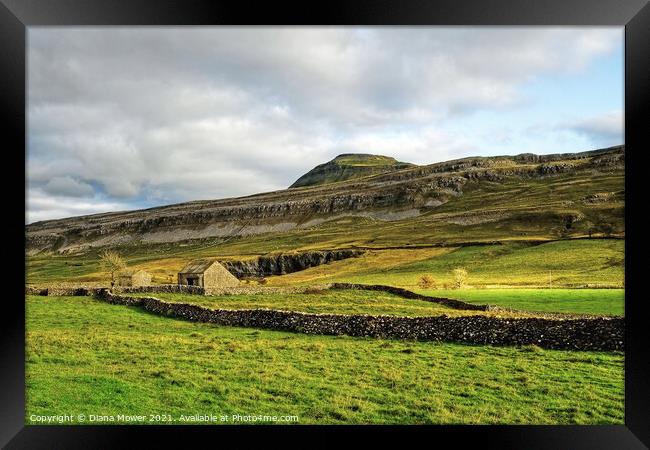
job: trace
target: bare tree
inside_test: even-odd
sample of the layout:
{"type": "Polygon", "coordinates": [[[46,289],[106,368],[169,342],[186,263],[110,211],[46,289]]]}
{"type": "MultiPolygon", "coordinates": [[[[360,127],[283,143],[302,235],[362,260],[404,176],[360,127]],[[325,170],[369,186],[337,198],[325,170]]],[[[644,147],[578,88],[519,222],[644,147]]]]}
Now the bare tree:
{"type": "Polygon", "coordinates": [[[452,271],[452,273],[454,277],[455,287],[458,289],[462,288],[465,284],[468,276],[468,273],[466,269],[462,268],[457,268],[452,271]]]}
{"type": "Polygon", "coordinates": [[[420,277],[418,281],[418,284],[421,288],[426,289],[432,289],[436,287],[436,282],[433,276],[428,274],[425,274],[420,277]]]}
{"type": "Polygon", "coordinates": [[[111,289],[115,284],[115,277],[116,273],[126,268],[126,263],[117,251],[111,250],[105,250],[100,253],[100,260],[102,265],[109,274],[110,272],[111,280],[111,289]]]}

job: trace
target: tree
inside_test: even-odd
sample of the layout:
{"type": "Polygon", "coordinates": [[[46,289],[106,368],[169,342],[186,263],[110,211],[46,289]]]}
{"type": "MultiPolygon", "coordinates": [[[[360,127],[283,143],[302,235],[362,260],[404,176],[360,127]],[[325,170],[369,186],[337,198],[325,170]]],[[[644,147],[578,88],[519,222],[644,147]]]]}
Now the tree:
{"type": "Polygon", "coordinates": [[[610,237],[615,231],[615,225],[611,222],[607,220],[604,216],[598,216],[595,222],[595,231],[601,233],[605,237],[610,237]]]}
{"type": "Polygon", "coordinates": [[[426,289],[431,289],[436,287],[436,282],[432,275],[426,274],[420,277],[418,281],[418,284],[421,288],[426,289]]]}
{"type": "Polygon", "coordinates": [[[591,238],[593,235],[595,231],[595,227],[593,222],[589,220],[585,220],[583,223],[583,229],[585,229],[587,233],[589,238],[591,238]]]}
{"type": "Polygon", "coordinates": [[[122,257],[120,256],[118,252],[111,250],[104,250],[100,255],[100,260],[102,265],[105,269],[111,276],[111,287],[115,286],[115,276],[117,272],[126,268],[126,264],[122,257]]]}
{"type": "Polygon", "coordinates": [[[468,277],[468,273],[466,269],[462,268],[457,268],[452,271],[452,273],[454,278],[455,286],[458,289],[463,287],[468,277]]]}
{"type": "Polygon", "coordinates": [[[603,222],[599,224],[599,231],[606,237],[610,237],[614,232],[614,225],[611,223],[607,222],[603,222]]]}

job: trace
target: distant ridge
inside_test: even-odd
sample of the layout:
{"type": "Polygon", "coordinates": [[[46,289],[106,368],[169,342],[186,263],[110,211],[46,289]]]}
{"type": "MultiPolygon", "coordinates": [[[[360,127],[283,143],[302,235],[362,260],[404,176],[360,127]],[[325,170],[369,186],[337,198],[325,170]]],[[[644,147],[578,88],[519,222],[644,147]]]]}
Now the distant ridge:
{"type": "MultiPolygon", "coordinates": [[[[373,231],[353,241],[357,245],[404,245],[400,239],[427,244],[455,239],[461,243],[467,240],[461,233],[466,230],[482,240],[502,236],[552,238],[588,235],[589,230],[606,227],[609,234],[624,233],[624,195],[625,146],[607,148],[578,153],[536,155],[523,153],[515,156],[470,157],[424,165],[407,164],[385,156],[361,154],[343,154],[303,175],[291,188],[236,198],[194,201],[132,211],[112,212],[37,222],[26,226],[26,250],[29,255],[44,252],[80,252],[98,248],[131,245],[152,245],[207,239],[220,243],[250,236],[271,233],[289,235],[294,229],[300,233],[327,227],[327,222],[362,218],[373,231]],[[400,227],[407,231],[397,237],[393,235],[400,227]]],[[[347,233],[331,239],[353,239],[347,233]]]]}

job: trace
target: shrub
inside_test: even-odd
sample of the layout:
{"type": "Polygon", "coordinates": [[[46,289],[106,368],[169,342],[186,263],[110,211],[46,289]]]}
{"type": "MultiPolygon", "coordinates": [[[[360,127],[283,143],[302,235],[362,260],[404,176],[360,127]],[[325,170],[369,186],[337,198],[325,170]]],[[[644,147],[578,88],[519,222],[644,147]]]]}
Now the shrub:
{"type": "Polygon", "coordinates": [[[436,282],[432,275],[425,274],[420,277],[418,281],[418,284],[421,288],[426,289],[435,289],[436,287],[436,282]]]}
{"type": "Polygon", "coordinates": [[[452,272],[454,279],[454,285],[456,289],[462,288],[465,284],[467,280],[468,276],[468,273],[466,269],[462,268],[457,268],[452,271],[452,272]]]}

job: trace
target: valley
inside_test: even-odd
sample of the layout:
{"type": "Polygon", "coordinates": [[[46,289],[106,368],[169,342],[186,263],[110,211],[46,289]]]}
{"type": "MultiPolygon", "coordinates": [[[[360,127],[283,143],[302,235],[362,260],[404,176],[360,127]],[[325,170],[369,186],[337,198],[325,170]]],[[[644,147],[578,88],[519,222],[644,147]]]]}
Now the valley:
{"type": "Polygon", "coordinates": [[[436,423],[623,424],[623,343],[582,333],[580,319],[617,328],[625,311],[625,219],[624,146],[573,154],[478,157],[418,166],[375,155],[343,155],[308,172],[288,189],[240,198],[191,202],[136,211],[116,212],[40,222],[26,225],[27,288],[109,287],[110,279],[100,257],[107,248],[119,253],[129,270],[151,274],[151,289],[132,294],[146,305],[108,304],[99,297],[50,294],[27,296],[27,402],[30,413],[45,414],[82,404],[95,414],[112,415],[124,409],[145,415],[153,410],[178,415],[205,408],[231,413],[279,411],[300,416],[300,423],[436,423]],[[176,285],[178,271],[197,258],[216,260],[240,280],[237,288],[209,295],[155,289],[176,285]],[[558,343],[527,327],[528,321],[547,324],[560,337],[558,343]],[[367,288],[376,285],[407,290],[426,299],[409,298],[367,288]],[[465,303],[468,309],[453,309],[425,298],[440,298],[465,303]],[[418,338],[420,331],[403,327],[412,320],[426,324],[418,338]],[[336,283],[354,284],[362,289],[330,289],[336,283]],[[499,323],[499,332],[474,324],[499,323]],[[570,351],[573,336],[584,346],[570,351]]]}

